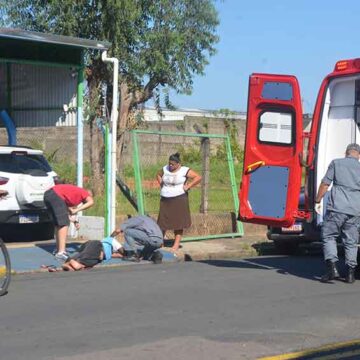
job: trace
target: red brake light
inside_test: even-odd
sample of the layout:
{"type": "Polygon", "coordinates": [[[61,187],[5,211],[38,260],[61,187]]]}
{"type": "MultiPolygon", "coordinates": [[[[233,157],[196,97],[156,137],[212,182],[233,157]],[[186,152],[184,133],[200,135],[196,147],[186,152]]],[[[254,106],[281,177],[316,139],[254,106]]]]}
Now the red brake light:
{"type": "Polygon", "coordinates": [[[5,185],[9,180],[9,179],[4,177],[0,177],[0,185],[5,185]]]}
{"type": "Polygon", "coordinates": [[[356,58],[358,59],[348,60],[341,60],[336,63],[334,71],[336,72],[339,71],[351,70],[356,69],[360,69],[360,58],[356,58]]]}
{"type": "Polygon", "coordinates": [[[335,66],[335,71],[343,71],[347,69],[348,67],[348,61],[340,60],[342,61],[338,61],[335,66]]]}

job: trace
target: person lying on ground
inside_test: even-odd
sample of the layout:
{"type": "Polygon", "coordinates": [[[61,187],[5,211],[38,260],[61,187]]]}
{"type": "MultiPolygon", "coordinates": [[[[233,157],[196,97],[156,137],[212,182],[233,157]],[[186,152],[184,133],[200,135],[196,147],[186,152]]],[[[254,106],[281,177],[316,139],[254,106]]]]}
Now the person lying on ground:
{"type": "Polygon", "coordinates": [[[110,236],[105,238],[101,241],[99,240],[90,240],[81,245],[77,253],[69,258],[62,266],[63,270],[68,271],[76,271],[81,270],[92,267],[105,260],[109,260],[112,258],[119,258],[123,257],[121,250],[122,246],[115,238],[118,234],[114,231],[110,236]]]}
{"type": "Polygon", "coordinates": [[[110,236],[105,238],[101,241],[97,240],[90,240],[81,245],[78,252],[62,265],[62,269],[66,271],[77,271],[92,267],[104,261],[109,260],[112,258],[122,258],[126,260],[139,262],[142,259],[151,261],[156,264],[162,263],[162,255],[160,251],[155,251],[159,248],[149,245],[143,247],[141,252],[137,252],[135,257],[134,251],[128,251],[119,243],[116,238],[122,231],[117,228],[110,236]]]}

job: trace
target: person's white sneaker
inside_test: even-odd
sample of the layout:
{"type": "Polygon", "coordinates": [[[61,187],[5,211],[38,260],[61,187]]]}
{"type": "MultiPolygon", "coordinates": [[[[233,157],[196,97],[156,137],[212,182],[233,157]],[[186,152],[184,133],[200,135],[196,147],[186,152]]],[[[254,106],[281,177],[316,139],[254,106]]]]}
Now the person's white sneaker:
{"type": "Polygon", "coordinates": [[[69,256],[66,251],[62,251],[64,252],[58,252],[54,255],[57,260],[62,262],[66,262],[69,258],[69,256]]]}

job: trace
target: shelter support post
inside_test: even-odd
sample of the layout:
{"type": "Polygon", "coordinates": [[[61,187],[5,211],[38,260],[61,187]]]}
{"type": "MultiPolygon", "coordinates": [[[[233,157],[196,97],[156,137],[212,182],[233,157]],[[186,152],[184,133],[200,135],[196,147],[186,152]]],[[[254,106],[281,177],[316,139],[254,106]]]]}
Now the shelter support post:
{"type": "Polygon", "coordinates": [[[107,50],[102,53],[102,62],[108,62],[113,64],[113,86],[111,120],[111,202],[110,206],[111,210],[110,214],[110,225],[111,231],[115,229],[116,223],[116,168],[117,170],[116,160],[117,131],[118,107],[118,72],[119,62],[117,58],[111,58],[107,57],[107,50]]]}
{"type": "Polygon", "coordinates": [[[83,184],[83,133],[84,129],[83,122],[83,96],[84,84],[83,86],[84,78],[84,69],[82,65],[78,70],[77,85],[77,185],[82,188],[83,184]]]}

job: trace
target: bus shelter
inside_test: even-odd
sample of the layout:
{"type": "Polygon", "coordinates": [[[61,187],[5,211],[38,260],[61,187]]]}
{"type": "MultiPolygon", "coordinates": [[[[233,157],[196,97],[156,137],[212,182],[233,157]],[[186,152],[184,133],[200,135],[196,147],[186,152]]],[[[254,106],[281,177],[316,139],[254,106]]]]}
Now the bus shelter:
{"type": "Polygon", "coordinates": [[[77,126],[77,186],[83,186],[84,140],[83,102],[84,90],[84,51],[89,50],[107,51],[111,43],[72,37],[25,31],[17,29],[0,28],[0,119],[7,130],[10,144],[14,144],[16,140],[16,127],[59,126],[77,126]],[[63,111],[65,110],[69,108],[73,111],[63,111]]]}

